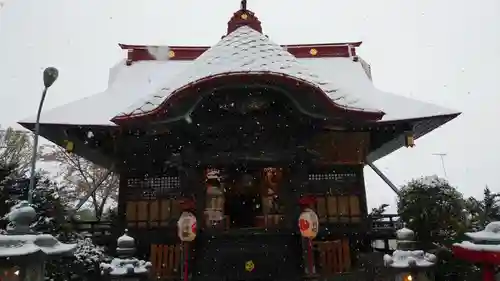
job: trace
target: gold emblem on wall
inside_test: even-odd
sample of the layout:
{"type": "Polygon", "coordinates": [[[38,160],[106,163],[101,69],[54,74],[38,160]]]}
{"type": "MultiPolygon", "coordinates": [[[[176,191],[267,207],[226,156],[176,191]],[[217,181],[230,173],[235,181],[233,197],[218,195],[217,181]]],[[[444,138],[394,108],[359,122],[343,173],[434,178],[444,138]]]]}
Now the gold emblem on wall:
{"type": "Polygon", "coordinates": [[[245,265],[245,270],[249,272],[252,272],[254,270],[255,266],[254,262],[251,260],[250,260],[246,262],[245,265]]]}

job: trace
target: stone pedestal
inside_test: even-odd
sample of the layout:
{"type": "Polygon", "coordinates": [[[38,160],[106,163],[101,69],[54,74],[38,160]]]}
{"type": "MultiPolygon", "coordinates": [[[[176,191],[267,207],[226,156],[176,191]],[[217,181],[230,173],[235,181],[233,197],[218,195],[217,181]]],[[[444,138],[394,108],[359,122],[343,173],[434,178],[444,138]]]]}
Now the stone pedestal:
{"type": "Polygon", "coordinates": [[[149,276],[149,272],[152,265],[150,262],[138,259],[132,256],[135,254],[135,239],[130,236],[126,233],[117,239],[117,257],[113,259],[110,263],[101,263],[100,267],[101,269],[101,273],[106,279],[110,280],[130,281],[147,280],[149,276]]]}

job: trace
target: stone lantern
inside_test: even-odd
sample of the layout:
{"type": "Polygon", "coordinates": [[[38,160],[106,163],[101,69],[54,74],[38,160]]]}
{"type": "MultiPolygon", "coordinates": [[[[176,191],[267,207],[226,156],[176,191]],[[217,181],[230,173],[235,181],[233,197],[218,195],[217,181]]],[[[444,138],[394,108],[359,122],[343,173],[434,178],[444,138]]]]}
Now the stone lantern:
{"type": "Polygon", "coordinates": [[[51,258],[59,257],[63,255],[73,254],[77,244],[67,244],[59,242],[56,238],[49,234],[36,234],[30,227],[36,216],[35,210],[25,201],[24,201],[13,207],[8,215],[9,222],[9,226],[5,235],[0,235],[0,280],[5,281],[40,281],[44,280],[45,270],[45,261],[51,258]]]}
{"type": "Polygon", "coordinates": [[[413,231],[407,228],[402,228],[396,232],[397,244],[397,250],[394,251],[392,255],[384,255],[384,265],[391,268],[394,272],[396,276],[395,281],[428,281],[433,279],[429,276],[429,271],[436,263],[437,259],[435,255],[427,253],[422,250],[416,250],[415,235],[413,231]]]}
{"type": "Polygon", "coordinates": [[[148,279],[150,268],[153,266],[150,262],[138,259],[132,256],[135,254],[135,240],[126,233],[117,239],[117,257],[112,259],[110,263],[101,263],[100,267],[101,269],[101,274],[109,280],[131,281],[146,280],[148,279]]]}

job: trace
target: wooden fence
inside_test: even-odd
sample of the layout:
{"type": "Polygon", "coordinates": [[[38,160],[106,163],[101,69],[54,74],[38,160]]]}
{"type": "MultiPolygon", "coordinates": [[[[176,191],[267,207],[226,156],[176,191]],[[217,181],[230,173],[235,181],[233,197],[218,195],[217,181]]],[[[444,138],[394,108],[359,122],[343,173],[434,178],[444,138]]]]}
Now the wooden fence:
{"type": "Polygon", "coordinates": [[[153,265],[151,275],[157,279],[171,279],[179,276],[178,268],[180,268],[181,256],[181,250],[180,245],[174,245],[152,244],[150,252],[150,260],[153,265]]]}
{"type": "Polygon", "coordinates": [[[343,240],[327,241],[323,241],[313,242],[313,248],[316,254],[316,260],[315,264],[317,265],[317,273],[322,276],[327,276],[333,274],[348,272],[351,270],[351,259],[350,248],[348,239],[341,239],[343,240]]]}

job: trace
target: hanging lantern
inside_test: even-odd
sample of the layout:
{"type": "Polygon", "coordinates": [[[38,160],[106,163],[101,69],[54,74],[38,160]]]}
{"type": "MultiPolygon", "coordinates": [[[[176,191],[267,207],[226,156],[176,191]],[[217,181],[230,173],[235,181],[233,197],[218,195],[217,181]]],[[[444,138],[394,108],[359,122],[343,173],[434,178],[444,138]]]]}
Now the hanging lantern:
{"type": "Polygon", "coordinates": [[[183,212],[180,217],[177,224],[178,228],[178,235],[181,241],[185,242],[189,242],[193,241],[196,237],[197,223],[196,217],[190,212],[183,212]]]}
{"type": "Polygon", "coordinates": [[[412,131],[409,131],[405,132],[405,146],[408,147],[413,147],[415,146],[414,135],[412,131]]]}
{"type": "Polygon", "coordinates": [[[319,229],[319,220],[317,214],[311,209],[307,208],[300,214],[298,224],[301,234],[304,238],[313,239],[317,236],[319,229]]]}
{"type": "Polygon", "coordinates": [[[65,149],[67,153],[72,153],[74,149],[74,143],[72,141],[66,140],[65,141],[65,149]]]}

